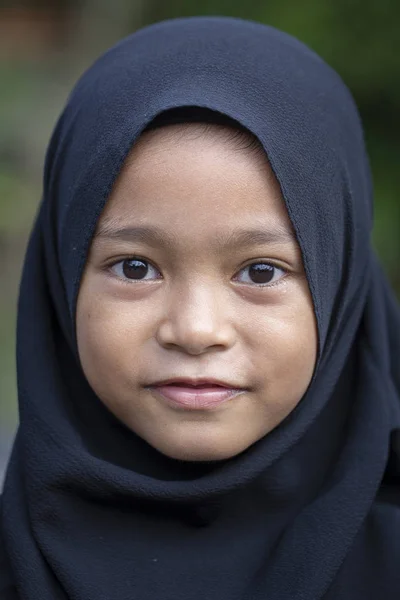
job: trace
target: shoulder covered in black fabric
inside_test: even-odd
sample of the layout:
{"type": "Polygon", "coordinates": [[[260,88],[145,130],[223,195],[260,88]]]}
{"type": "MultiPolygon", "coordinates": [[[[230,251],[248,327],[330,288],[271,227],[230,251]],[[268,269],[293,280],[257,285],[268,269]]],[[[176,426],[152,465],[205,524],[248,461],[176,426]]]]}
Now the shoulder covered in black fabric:
{"type": "MultiPolygon", "coordinates": [[[[17,592],[14,584],[12,579],[11,570],[8,561],[4,546],[1,524],[0,526],[0,596],[1,600],[18,600],[17,592]]],[[[0,506],[1,504],[1,495],[0,497],[0,506]]]]}

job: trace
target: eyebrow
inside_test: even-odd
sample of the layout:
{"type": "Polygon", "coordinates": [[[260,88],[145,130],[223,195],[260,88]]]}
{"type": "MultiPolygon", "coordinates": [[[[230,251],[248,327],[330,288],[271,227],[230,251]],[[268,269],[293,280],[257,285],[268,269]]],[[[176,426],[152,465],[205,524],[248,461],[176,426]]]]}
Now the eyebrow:
{"type": "MultiPolygon", "coordinates": [[[[265,245],[297,243],[295,232],[280,226],[273,226],[275,227],[237,229],[224,235],[219,235],[214,241],[216,248],[220,251],[224,249],[228,250],[240,247],[252,247],[265,245]]],[[[94,239],[105,239],[130,242],[141,242],[151,247],[162,247],[171,251],[175,248],[179,246],[179,239],[177,235],[172,233],[168,233],[156,226],[131,226],[119,228],[107,223],[103,223],[95,234],[94,239]]]]}

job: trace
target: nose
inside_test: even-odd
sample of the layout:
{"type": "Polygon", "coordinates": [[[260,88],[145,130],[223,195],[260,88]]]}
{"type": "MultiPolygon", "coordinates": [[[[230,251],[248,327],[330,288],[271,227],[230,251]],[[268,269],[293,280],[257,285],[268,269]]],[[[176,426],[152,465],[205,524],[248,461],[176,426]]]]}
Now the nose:
{"type": "Polygon", "coordinates": [[[226,298],[222,295],[215,292],[210,286],[204,287],[178,292],[170,301],[164,315],[157,332],[157,339],[160,345],[167,349],[178,348],[192,355],[198,355],[208,351],[211,347],[230,348],[235,342],[235,331],[226,304],[226,298]]]}

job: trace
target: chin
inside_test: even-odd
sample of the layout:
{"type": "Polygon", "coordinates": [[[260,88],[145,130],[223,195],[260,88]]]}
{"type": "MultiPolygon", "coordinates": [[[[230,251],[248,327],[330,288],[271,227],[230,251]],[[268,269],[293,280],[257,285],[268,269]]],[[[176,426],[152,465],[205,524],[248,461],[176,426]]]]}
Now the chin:
{"type": "Polygon", "coordinates": [[[194,445],[186,445],[186,447],[170,445],[162,446],[158,445],[157,448],[160,452],[175,460],[196,462],[205,461],[216,461],[229,459],[237,455],[246,450],[248,446],[243,447],[227,446],[211,446],[198,444],[194,445]]]}

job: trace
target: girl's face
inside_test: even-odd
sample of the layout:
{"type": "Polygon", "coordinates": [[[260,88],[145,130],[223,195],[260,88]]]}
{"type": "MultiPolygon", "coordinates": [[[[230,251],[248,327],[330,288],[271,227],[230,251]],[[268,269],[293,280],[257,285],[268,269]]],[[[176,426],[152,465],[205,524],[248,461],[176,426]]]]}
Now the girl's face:
{"type": "Polygon", "coordinates": [[[182,460],[213,460],[229,458],[241,452],[275,428],[297,406],[312,378],[317,352],[317,330],[312,301],[302,262],[302,257],[278,185],[266,161],[249,149],[240,150],[217,131],[205,136],[195,124],[188,126],[175,125],[145,133],[134,147],[116,183],[98,224],[82,280],[77,304],[77,333],[79,354],[83,370],[93,390],[113,414],[128,427],[165,455],[182,460]],[[149,384],[176,377],[218,379],[244,390],[221,404],[206,408],[188,409],[172,403],[149,384]],[[137,234],[140,226],[149,230],[146,236],[137,234]],[[258,230],[246,237],[240,232],[258,230]]]}

